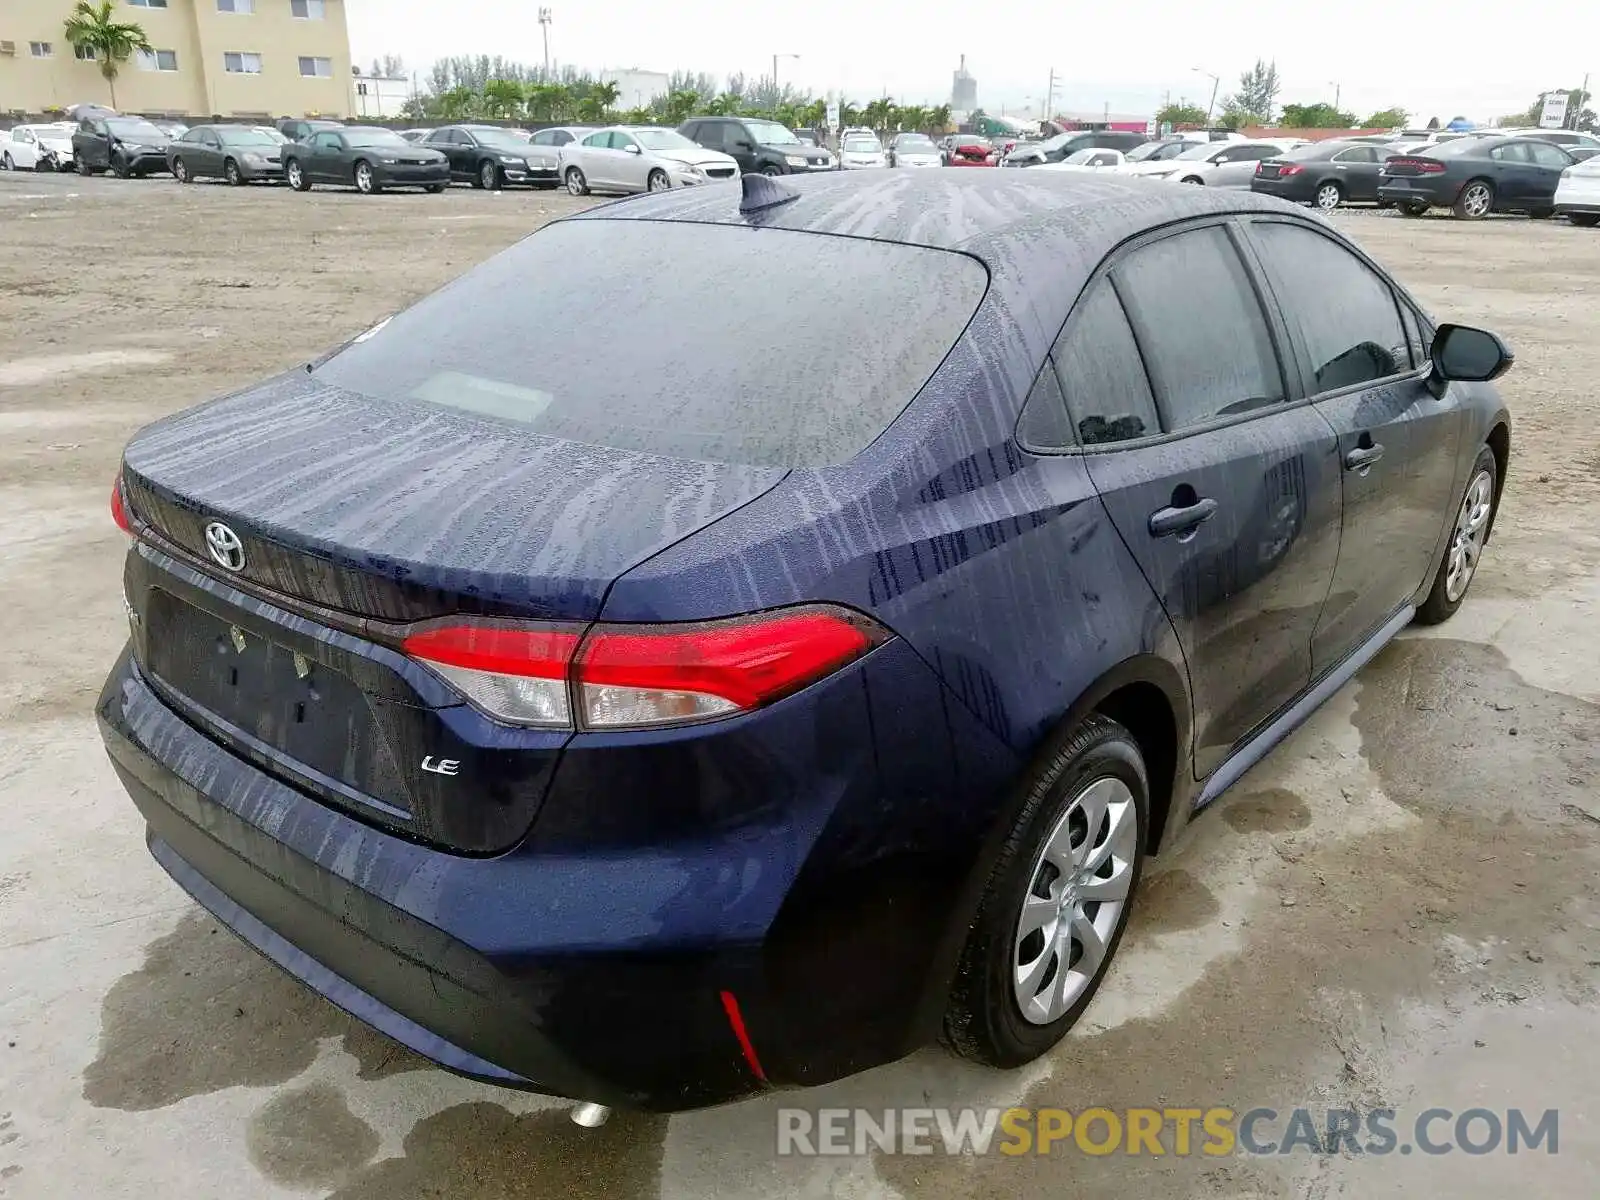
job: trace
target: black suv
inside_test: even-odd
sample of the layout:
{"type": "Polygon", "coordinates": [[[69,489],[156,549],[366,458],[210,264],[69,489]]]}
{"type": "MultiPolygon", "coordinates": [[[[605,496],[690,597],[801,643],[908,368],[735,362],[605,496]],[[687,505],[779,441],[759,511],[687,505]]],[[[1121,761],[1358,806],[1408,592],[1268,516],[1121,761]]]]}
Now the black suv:
{"type": "Polygon", "coordinates": [[[72,137],[73,155],[79,174],[89,176],[110,168],[119,178],[168,172],[167,152],[171,141],[170,136],[143,117],[116,115],[93,115],[82,120],[72,137]]]}
{"type": "Polygon", "coordinates": [[[832,169],[836,162],[827,150],[803,142],[788,128],[776,122],[757,118],[699,117],[684,122],[678,129],[679,133],[706,148],[722,152],[734,158],[743,173],[758,172],[769,176],[832,169]]]}
{"type": "Polygon", "coordinates": [[[283,118],[276,121],[276,127],[279,132],[293,141],[300,142],[308,140],[312,134],[321,130],[344,128],[344,123],[338,120],[320,119],[303,119],[283,118]]]}
{"type": "Polygon", "coordinates": [[[1079,150],[1091,148],[1113,149],[1126,152],[1149,140],[1143,133],[1112,131],[1070,131],[1044,141],[1020,144],[1007,156],[1003,165],[1010,167],[1032,166],[1058,162],[1079,150]]]}

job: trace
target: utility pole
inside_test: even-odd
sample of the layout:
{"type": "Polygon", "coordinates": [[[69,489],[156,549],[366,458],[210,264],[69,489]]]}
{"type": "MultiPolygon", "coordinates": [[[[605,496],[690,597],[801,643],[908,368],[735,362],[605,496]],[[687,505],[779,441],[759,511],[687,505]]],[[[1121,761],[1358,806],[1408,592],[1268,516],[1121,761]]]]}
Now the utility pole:
{"type": "Polygon", "coordinates": [[[778,63],[780,58],[792,58],[798,60],[801,56],[797,54],[781,54],[775,53],[772,57],[772,82],[774,93],[774,112],[781,101],[782,95],[778,80],[778,63]]]}
{"type": "Polygon", "coordinates": [[[1053,107],[1054,94],[1056,85],[1055,71],[1051,68],[1049,74],[1047,87],[1041,109],[1041,121],[1049,120],[1051,111],[1053,107]]]}
{"type": "Polygon", "coordinates": [[[538,21],[541,27],[543,46],[543,82],[547,84],[550,82],[550,66],[548,36],[549,27],[552,21],[552,10],[548,7],[540,7],[538,11],[538,21]]]}
{"type": "Polygon", "coordinates": [[[1577,130],[1588,95],[1589,76],[1587,72],[1583,78],[1583,82],[1578,95],[1578,102],[1574,105],[1569,105],[1565,124],[1570,121],[1570,128],[1577,130]]]}
{"type": "Polygon", "coordinates": [[[1342,88],[1342,84],[1335,81],[1329,81],[1335,88],[1335,97],[1333,107],[1336,113],[1339,111],[1342,88]]]}

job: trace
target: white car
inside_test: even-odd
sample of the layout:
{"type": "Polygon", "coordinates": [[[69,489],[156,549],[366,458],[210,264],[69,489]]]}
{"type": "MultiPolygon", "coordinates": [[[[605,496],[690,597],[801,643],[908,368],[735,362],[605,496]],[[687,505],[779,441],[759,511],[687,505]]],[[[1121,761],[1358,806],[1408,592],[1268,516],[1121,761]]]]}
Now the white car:
{"type": "Polygon", "coordinates": [[[8,131],[0,130],[0,170],[70,170],[73,166],[72,134],[74,126],[64,123],[20,125],[8,131]]]}
{"type": "Polygon", "coordinates": [[[843,169],[858,169],[879,168],[887,166],[887,158],[882,144],[873,133],[847,133],[842,140],[840,150],[840,164],[843,169]]]}
{"type": "Polygon", "coordinates": [[[899,133],[892,139],[888,148],[888,164],[894,168],[941,167],[944,161],[938,146],[925,133],[899,133]]]}
{"type": "Polygon", "coordinates": [[[1087,148],[1072,153],[1058,163],[1047,163],[1037,169],[1056,171],[1091,172],[1108,170],[1121,171],[1126,168],[1126,156],[1119,150],[1103,148],[1087,148]]]}
{"type": "Polygon", "coordinates": [[[1297,139],[1262,139],[1199,144],[1171,158],[1155,162],[1138,163],[1124,168],[1122,174],[1216,187],[1248,189],[1259,162],[1273,158],[1305,142],[1297,139]]]}
{"type": "Polygon", "coordinates": [[[1519,128],[1503,128],[1483,131],[1491,135],[1524,137],[1547,141],[1569,150],[1580,147],[1591,148],[1600,148],[1600,136],[1590,133],[1564,129],[1519,128]]]}
{"type": "Polygon", "coordinates": [[[1573,224],[1588,227],[1600,226],[1600,155],[1563,169],[1554,196],[1555,213],[1565,215],[1573,224]]]}
{"type": "Polygon", "coordinates": [[[653,191],[736,179],[740,171],[736,160],[729,155],[707,149],[669,128],[645,126],[615,126],[597,130],[560,148],[560,177],[570,194],[582,196],[592,191],[626,193],[653,191]]]}

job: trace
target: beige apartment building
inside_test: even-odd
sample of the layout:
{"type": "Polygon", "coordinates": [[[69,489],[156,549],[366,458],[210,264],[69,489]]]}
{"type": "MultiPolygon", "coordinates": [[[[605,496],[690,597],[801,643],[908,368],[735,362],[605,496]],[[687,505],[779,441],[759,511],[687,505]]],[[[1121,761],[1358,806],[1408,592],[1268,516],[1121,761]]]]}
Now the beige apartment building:
{"type": "MultiPolygon", "coordinates": [[[[154,50],[122,64],[115,83],[117,109],[150,115],[204,117],[349,116],[352,109],[353,77],[344,0],[117,0],[116,18],[140,25],[154,50]]],[[[80,59],[62,31],[75,0],[0,0],[0,112],[46,112],[85,102],[110,104],[110,92],[96,62],[80,59]]]]}

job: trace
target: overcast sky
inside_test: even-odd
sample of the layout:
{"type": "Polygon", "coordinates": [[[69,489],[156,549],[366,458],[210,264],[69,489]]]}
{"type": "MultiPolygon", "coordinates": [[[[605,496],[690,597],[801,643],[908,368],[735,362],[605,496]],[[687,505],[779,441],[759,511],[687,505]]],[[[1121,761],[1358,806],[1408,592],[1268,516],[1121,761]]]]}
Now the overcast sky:
{"type": "MultiPolygon", "coordinates": [[[[1237,0],[1182,5],[1169,0],[1121,0],[1093,7],[1026,0],[925,0],[914,7],[835,0],[753,6],[722,0],[549,0],[551,61],[591,69],[695,70],[721,77],[735,70],[752,77],[771,73],[773,53],[799,54],[779,61],[779,78],[821,93],[838,88],[857,101],[886,93],[904,103],[945,103],[959,54],[978,81],[979,104],[991,112],[1039,109],[1052,67],[1057,73],[1056,108],[1148,113],[1169,95],[1207,105],[1213,83],[1196,66],[1223,77],[1218,103],[1257,56],[1276,60],[1283,85],[1278,104],[1332,101],[1339,84],[1341,106],[1363,115],[1396,103],[1420,119],[1464,115],[1479,121],[1526,107],[1544,89],[1576,86],[1592,71],[1591,90],[1600,91],[1600,3],[1574,0],[1554,8],[1441,0],[1350,0],[1314,5],[1237,0]]],[[[400,55],[410,69],[422,71],[441,55],[489,53],[537,65],[543,57],[535,0],[347,0],[352,47],[358,64],[386,53],[400,55]]]]}

